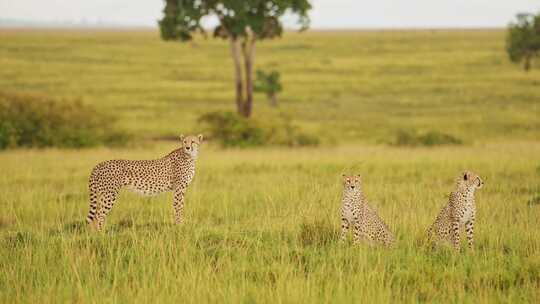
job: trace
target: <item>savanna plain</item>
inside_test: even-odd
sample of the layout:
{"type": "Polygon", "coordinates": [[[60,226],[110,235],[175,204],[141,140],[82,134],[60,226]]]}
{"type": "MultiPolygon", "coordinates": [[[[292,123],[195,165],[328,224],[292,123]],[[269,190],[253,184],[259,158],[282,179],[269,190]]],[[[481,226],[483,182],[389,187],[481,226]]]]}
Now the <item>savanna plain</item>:
{"type": "Polygon", "coordinates": [[[171,193],[147,199],[123,191],[107,220],[105,233],[89,232],[84,222],[88,207],[87,179],[94,164],[109,159],[154,159],[180,146],[175,136],[201,132],[197,117],[209,111],[234,110],[233,70],[227,42],[199,37],[195,42],[183,44],[161,41],[156,30],[0,30],[0,90],[51,96],[68,102],[77,99],[115,117],[115,126],[132,134],[132,144],[121,148],[53,149],[17,149],[0,152],[0,303],[102,302],[269,303],[480,302],[540,302],[540,70],[525,73],[508,61],[504,49],[504,30],[287,32],[283,38],[257,44],[256,68],[280,70],[284,88],[278,109],[268,106],[264,95],[256,95],[254,119],[286,115],[295,125],[320,137],[319,147],[224,149],[211,139],[202,145],[196,175],[187,193],[184,225],[173,225],[171,193]],[[486,184],[477,193],[476,249],[456,252],[444,246],[434,250],[423,243],[424,234],[453,189],[455,179],[465,168],[479,174],[486,184]],[[392,250],[339,243],[341,173],[361,174],[365,196],[397,236],[392,250]],[[444,132],[462,140],[462,144],[427,147],[409,147],[389,144],[401,130],[444,132]]]}

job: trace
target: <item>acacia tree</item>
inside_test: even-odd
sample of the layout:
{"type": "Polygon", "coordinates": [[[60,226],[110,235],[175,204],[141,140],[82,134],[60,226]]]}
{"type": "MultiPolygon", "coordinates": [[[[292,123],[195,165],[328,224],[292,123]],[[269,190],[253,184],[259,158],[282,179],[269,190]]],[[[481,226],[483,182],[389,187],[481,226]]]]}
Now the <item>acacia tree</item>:
{"type": "Polygon", "coordinates": [[[530,69],[533,58],[540,56],[540,13],[535,16],[531,14],[518,14],[516,22],[509,25],[507,40],[507,52],[512,62],[519,63],[523,62],[523,67],[526,72],[530,69]]]}
{"type": "Polygon", "coordinates": [[[283,26],[280,19],[284,14],[297,16],[302,30],[307,28],[309,24],[309,18],[307,13],[311,6],[308,0],[175,0],[165,0],[164,16],[159,22],[162,39],[167,40],[174,40],[187,41],[192,39],[195,32],[206,34],[201,22],[204,17],[211,16],[217,17],[219,24],[213,31],[213,36],[229,40],[234,64],[236,99],[237,113],[247,118],[251,116],[253,104],[253,70],[256,41],[280,37],[283,31],[283,26]]]}
{"type": "Polygon", "coordinates": [[[257,76],[254,88],[256,92],[261,92],[266,94],[270,102],[271,106],[277,107],[277,93],[281,92],[283,88],[280,81],[280,73],[274,70],[268,73],[261,70],[257,70],[256,73],[257,76]]]}

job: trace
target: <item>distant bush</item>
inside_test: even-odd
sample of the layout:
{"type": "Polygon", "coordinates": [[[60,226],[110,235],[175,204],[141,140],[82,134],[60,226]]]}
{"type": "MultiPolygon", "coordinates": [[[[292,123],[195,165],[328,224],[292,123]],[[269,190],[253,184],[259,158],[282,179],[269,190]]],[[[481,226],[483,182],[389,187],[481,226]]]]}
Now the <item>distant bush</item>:
{"type": "Polygon", "coordinates": [[[125,143],[128,138],[125,134],[112,130],[110,117],[98,114],[94,109],[83,104],[79,100],[71,101],[59,101],[48,97],[32,95],[15,94],[0,91],[0,149],[19,147],[64,147],[73,148],[100,145],[120,145],[125,143]]]}
{"type": "Polygon", "coordinates": [[[430,146],[449,145],[458,145],[463,144],[462,140],[451,135],[443,133],[436,131],[431,131],[423,134],[419,134],[415,132],[401,130],[397,134],[395,139],[391,144],[398,146],[425,146],[432,147],[430,146]]]}
{"type": "Polygon", "coordinates": [[[223,147],[246,147],[269,146],[287,146],[291,147],[300,146],[315,146],[319,144],[319,140],[317,137],[307,134],[301,132],[298,127],[294,126],[289,119],[282,117],[275,119],[269,118],[264,122],[257,120],[253,118],[247,119],[231,112],[211,112],[201,116],[198,120],[201,124],[205,125],[205,132],[211,138],[218,140],[223,147]]]}
{"type": "Polygon", "coordinates": [[[198,120],[199,122],[205,124],[208,128],[205,133],[207,133],[210,138],[219,140],[224,147],[240,147],[259,146],[264,144],[265,137],[264,132],[258,125],[251,120],[243,118],[232,112],[213,112],[202,115],[198,120]]]}

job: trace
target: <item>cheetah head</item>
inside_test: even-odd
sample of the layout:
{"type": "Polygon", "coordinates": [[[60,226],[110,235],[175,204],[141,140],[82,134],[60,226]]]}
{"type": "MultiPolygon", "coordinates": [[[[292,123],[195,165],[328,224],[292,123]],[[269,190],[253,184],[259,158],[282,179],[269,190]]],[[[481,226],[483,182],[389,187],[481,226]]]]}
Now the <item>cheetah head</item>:
{"type": "Polygon", "coordinates": [[[483,180],[476,174],[470,171],[464,171],[461,176],[460,178],[460,182],[464,184],[464,185],[468,187],[472,187],[476,189],[481,189],[484,184],[483,180]]]}
{"type": "Polygon", "coordinates": [[[348,175],[344,174],[342,175],[343,181],[344,191],[347,192],[356,192],[360,191],[361,183],[361,179],[360,175],[348,175]]]}
{"type": "Polygon", "coordinates": [[[180,135],[180,139],[182,144],[182,148],[181,148],[184,153],[195,159],[198,155],[199,147],[203,140],[203,135],[200,134],[196,136],[190,135],[186,136],[182,135],[180,135]]]}

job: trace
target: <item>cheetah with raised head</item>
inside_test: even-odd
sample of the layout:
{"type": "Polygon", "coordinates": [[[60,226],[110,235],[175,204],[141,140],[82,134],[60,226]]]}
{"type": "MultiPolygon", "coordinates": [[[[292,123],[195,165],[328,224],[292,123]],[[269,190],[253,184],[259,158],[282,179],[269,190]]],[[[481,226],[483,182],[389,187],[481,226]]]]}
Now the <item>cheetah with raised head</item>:
{"type": "Polygon", "coordinates": [[[460,227],[465,227],[469,248],[473,248],[473,240],[475,218],[476,214],[475,197],[475,191],[483,186],[484,182],[478,175],[470,171],[465,171],[457,178],[456,185],[456,190],[450,193],[448,204],[441,210],[435,221],[429,228],[427,232],[429,242],[436,242],[440,241],[451,242],[456,250],[460,250],[460,227]]]}
{"type": "Polygon", "coordinates": [[[342,221],[341,241],[344,241],[351,226],[353,227],[354,242],[357,243],[364,241],[371,245],[378,243],[388,247],[394,244],[394,237],[385,223],[378,215],[375,210],[370,207],[362,191],[361,178],[359,175],[350,176],[343,174],[343,192],[341,213],[342,221]]]}
{"type": "Polygon", "coordinates": [[[198,156],[199,147],[203,139],[202,135],[185,137],[181,134],[180,138],[182,146],[159,159],[151,160],[111,160],[100,163],[92,170],[89,180],[90,208],[87,218],[87,222],[95,227],[99,231],[104,227],[106,217],[115,203],[120,189],[124,187],[141,194],[151,196],[167,191],[174,191],[173,207],[175,222],[179,225],[183,220],[184,195],[195,174],[195,163],[198,156]]]}

